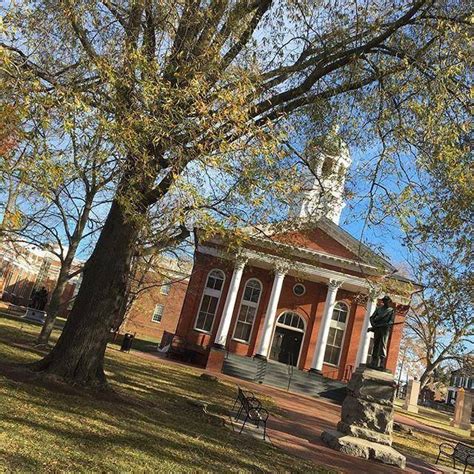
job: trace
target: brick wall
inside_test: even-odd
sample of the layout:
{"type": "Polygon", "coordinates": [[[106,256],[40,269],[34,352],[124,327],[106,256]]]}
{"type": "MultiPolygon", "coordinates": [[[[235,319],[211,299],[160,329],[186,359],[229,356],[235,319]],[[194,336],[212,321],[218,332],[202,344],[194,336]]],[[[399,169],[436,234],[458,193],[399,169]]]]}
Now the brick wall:
{"type": "MultiPolygon", "coordinates": [[[[386,368],[388,369],[393,373],[395,373],[397,368],[400,345],[401,340],[403,333],[404,324],[395,324],[392,329],[388,344],[388,355],[386,363],[386,368]]],[[[396,306],[395,323],[404,322],[408,306],[396,306]]]]}
{"type": "Polygon", "coordinates": [[[144,286],[150,288],[145,291],[141,292],[133,304],[124,322],[121,327],[121,332],[127,332],[134,333],[138,338],[142,337],[154,339],[160,341],[164,331],[175,333],[178,321],[183,305],[188,285],[187,280],[175,278],[170,283],[170,290],[168,295],[162,293],[163,276],[151,274],[147,276],[144,286]],[[163,312],[160,323],[153,321],[152,317],[157,304],[163,305],[163,312]]]}
{"type": "Polygon", "coordinates": [[[321,251],[330,254],[346,258],[358,260],[358,257],[334,239],[320,229],[311,229],[306,231],[290,232],[281,234],[273,237],[276,240],[298,247],[311,249],[317,251],[321,251]]]}
{"type": "MultiPolygon", "coordinates": [[[[177,333],[191,343],[208,348],[214,341],[221,317],[233,269],[230,262],[211,256],[198,253],[190,280],[177,329],[177,333]],[[213,269],[221,269],[225,274],[225,281],[211,333],[207,334],[193,329],[199,309],[202,295],[209,272],[213,269]]],[[[271,271],[246,265],[243,273],[227,341],[227,347],[231,352],[246,356],[254,356],[262,336],[264,320],[274,278],[271,271]],[[245,285],[250,278],[257,278],[261,283],[263,288],[249,344],[234,340],[233,336],[245,285]]],[[[327,291],[327,286],[323,283],[302,280],[291,276],[285,276],[277,311],[277,319],[284,311],[294,311],[304,319],[306,328],[301,350],[298,368],[308,370],[311,366],[324,308],[327,291]],[[296,283],[303,283],[307,289],[303,296],[296,296],[293,292],[293,288],[296,283]]],[[[339,365],[335,366],[327,364],[323,364],[323,374],[332,378],[343,378],[346,367],[350,365],[354,368],[359,347],[362,327],[365,315],[365,304],[361,303],[358,294],[339,289],[336,300],[347,304],[349,311],[341,352],[339,365]]],[[[390,342],[387,367],[395,372],[401,335],[402,325],[395,326],[390,342]]]]}

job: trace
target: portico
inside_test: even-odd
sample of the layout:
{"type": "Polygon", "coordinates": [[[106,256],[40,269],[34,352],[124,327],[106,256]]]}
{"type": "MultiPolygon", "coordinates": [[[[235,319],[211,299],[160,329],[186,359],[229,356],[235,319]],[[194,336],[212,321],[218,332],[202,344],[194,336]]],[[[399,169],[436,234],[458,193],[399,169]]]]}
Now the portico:
{"type": "MultiPolygon", "coordinates": [[[[309,245],[291,246],[284,241],[268,242],[254,239],[240,250],[237,256],[226,250],[218,238],[199,243],[197,249],[196,276],[191,279],[190,288],[191,293],[185,302],[177,333],[185,337],[192,345],[223,350],[244,356],[276,361],[304,370],[338,379],[366,362],[370,343],[369,318],[378,304],[373,281],[379,271],[377,265],[370,261],[358,261],[332,243],[332,253],[314,248],[309,245]],[[216,289],[216,277],[219,281],[216,289]]],[[[396,336],[390,348],[396,354],[389,360],[395,370],[398,343],[396,336]]]]}

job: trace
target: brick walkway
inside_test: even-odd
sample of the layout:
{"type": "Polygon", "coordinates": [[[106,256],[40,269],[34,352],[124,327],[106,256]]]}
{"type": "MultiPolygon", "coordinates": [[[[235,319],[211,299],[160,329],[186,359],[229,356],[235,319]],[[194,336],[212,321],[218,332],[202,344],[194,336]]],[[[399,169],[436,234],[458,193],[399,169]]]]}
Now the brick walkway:
{"type": "MultiPolygon", "coordinates": [[[[238,385],[249,390],[262,393],[272,398],[282,413],[282,416],[271,416],[268,425],[268,433],[271,440],[274,445],[297,456],[311,460],[317,465],[323,465],[342,472],[379,474],[390,473],[439,473],[443,472],[421,460],[411,457],[407,457],[407,467],[405,471],[376,462],[360,459],[337,452],[329,448],[320,441],[321,432],[328,429],[335,429],[340,417],[340,406],[322,399],[318,399],[284,391],[279,389],[246,381],[222,374],[218,374],[219,378],[238,385]]],[[[180,362],[174,361],[154,355],[133,351],[135,355],[146,358],[159,358],[164,364],[180,364],[180,362]]],[[[202,369],[196,369],[202,373],[202,369]]]]}
{"type": "Polygon", "coordinates": [[[355,473],[399,473],[403,472],[418,473],[433,473],[442,472],[425,462],[411,457],[407,459],[407,467],[405,471],[376,462],[359,459],[335,451],[327,447],[320,439],[321,432],[328,429],[335,429],[340,417],[340,406],[325,400],[308,397],[298,394],[290,393],[271,387],[238,380],[220,373],[219,378],[238,384],[255,392],[259,392],[272,397],[283,414],[282,418],[273,416],[269,419],[268,432],[273,444],[300,457],[310,459],[316,464],[328,466],[342,472],[355,473]]]}

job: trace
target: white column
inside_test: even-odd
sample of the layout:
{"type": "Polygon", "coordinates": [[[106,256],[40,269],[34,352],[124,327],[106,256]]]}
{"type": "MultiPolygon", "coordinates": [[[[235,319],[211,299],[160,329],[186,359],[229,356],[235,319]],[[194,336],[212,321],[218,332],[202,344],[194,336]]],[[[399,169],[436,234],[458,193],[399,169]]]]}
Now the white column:
{"type": "Polygon", "coordinates": [[[238,260],[235,265],[228,291],[222,315],[214,344],[220,347],[225,347],[229,330],[231,323],[236,301],[237,296],[242,276],[246,261],[244,260],[238,260]]]}
{"type": "Polygon", "coordinates": [[[328,290],[323,314],[321,324],[319,329],[317,343],[311,366],[311,371],[321,372],[326,348],[329,331],[338,288],[344,283],[342,282],[334,280],[330,280],[328,284],[328,290]]]}
{"type": "Polygon", "coordinates": [[[267,358],[269,353],[270,346],[276,315],[277,308],[286,271],[280,268],[276,270],[269,302],[268,304],[264,322],[263,332],[257,352],[256,357],[267,358]]]}
{"type": "Polygon", "coordinates": [[[370,324],[370,318],[375,310],[377,303],[377,293],[371,292],[370,291],[369,295],[363,324],[360,337],[360,343],[356,359],[356,368],[362,364],[366,364],[367,360],[369,346],[372,335],[368,331],[370,324]]]}

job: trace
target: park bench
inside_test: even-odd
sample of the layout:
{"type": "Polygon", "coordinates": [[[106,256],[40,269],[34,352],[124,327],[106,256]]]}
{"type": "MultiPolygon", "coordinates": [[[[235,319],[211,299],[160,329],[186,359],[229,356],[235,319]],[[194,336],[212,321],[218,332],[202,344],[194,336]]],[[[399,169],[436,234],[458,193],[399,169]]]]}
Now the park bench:
{"type": "Polygon", "coordinates": [[[208,348],[189,341],[186,338],[176,334],[171,333],[163,334],[162,342],[158,347],[158,352],[165,352],[167,357],[182,360],[186,362],[194,363],[200,365],[205,365],[209,351],[208,348]],[[166,347],[166,351],[162,350],[166,347]]]}
{"type": "Polygon", "coordinates": [[[437,464],[442,454],[452,459],[454,469],[456,469],[456,461],[461,462],[464,466],[463,472],[465,473],[468,466],[474,467],[474,447],[463,443],[459,442],[454,445],[450,443],[443,442],[439,446],[439,453],[437,458],[436,463],[437,464]]]}
{"type": "Polygon", "coordinates": [[[266,426],[269,415],[268,411],[262,407],[260,400],[251,392],[245,392],[238,386],[238,391],[237,398],[235,399],[232,411],[239,405],[235,416],[235,420],[239,420],[242,415],[244,417],[240,432],[241,434],[248,420],[249,421],[255,424],[258,429],[262,423],[263,429],[263,439],[266,440],[266,426]]]}

